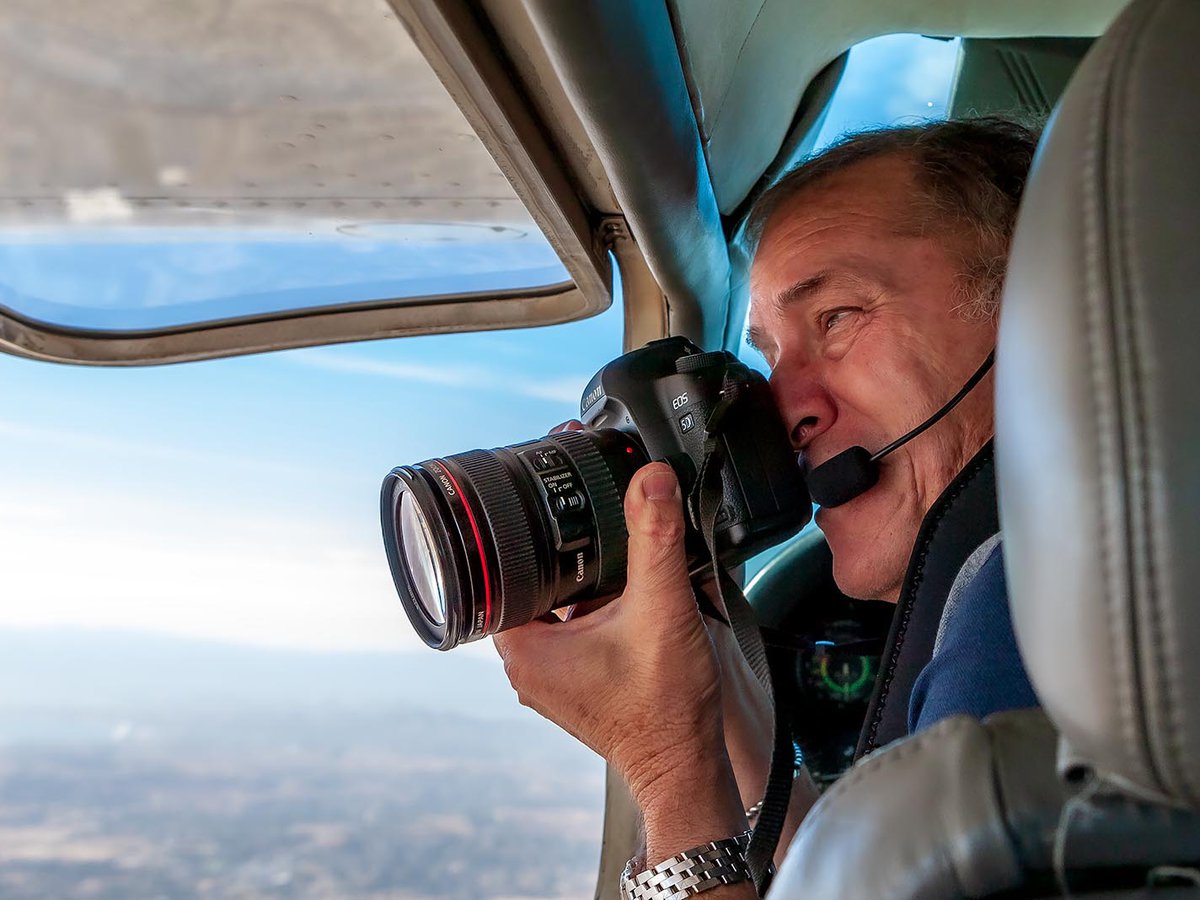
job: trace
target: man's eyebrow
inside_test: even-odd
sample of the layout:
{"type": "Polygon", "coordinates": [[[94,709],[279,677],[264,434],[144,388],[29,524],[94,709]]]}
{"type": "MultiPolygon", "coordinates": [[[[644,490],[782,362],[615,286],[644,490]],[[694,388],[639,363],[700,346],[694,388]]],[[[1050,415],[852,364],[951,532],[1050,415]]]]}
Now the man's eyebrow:
{"type": "Polygon", "coordinates": [[[763,330],[751,325],[747,330],[744,339],[746,344],[755,350],[761,355],[764,355],[762,343],[764,339],[764,335],[763,330]]]}
{"type": "Polygon", "coordinates": [[[828,270],[823,270],[813,275],[795,283],[776,294],[773,300],[773,305],[778,309],[783,309],[804,301],[829,282],[833,273],[828,270]]]}

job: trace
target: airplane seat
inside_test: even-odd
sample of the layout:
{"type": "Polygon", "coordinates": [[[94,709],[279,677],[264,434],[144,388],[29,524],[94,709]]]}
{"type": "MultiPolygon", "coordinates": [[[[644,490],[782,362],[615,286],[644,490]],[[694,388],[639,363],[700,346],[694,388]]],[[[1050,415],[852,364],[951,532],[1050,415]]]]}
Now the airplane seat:
{"type": "Polygon", "coordinates": [[[1200,604],[1194,596],[1200,579],[1200,307],[1200,164],[1200,4],[1194,0],[1135,0],[1092,49],[1068,88],[1043,138],[1021,209],[1002,305],[996,372],[996,441],[999,505],[1014,626],[1026,667],[1045,709],[949,719],[865,757],[824,795],[797,833],[768,897],[775,898],[1194,897],[1200,894],[1200,604]]]}

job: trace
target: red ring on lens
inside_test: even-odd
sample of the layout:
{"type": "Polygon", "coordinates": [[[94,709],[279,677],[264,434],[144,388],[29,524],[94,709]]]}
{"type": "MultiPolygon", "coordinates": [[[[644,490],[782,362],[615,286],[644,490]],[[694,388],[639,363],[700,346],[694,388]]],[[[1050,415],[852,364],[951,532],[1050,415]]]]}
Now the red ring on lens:
{"type": "Polygon", "coordinates": [[[440,467],[452,483],[465,510],[476,541],[483,574],[485,593],[485,616],[483,634],[487,635],[490,625],[492,602],[490,580],[488,574],[488,561],[485,552],[481,534],[474,515],[463,491],[447,466],[443,463],[440,467]]]}

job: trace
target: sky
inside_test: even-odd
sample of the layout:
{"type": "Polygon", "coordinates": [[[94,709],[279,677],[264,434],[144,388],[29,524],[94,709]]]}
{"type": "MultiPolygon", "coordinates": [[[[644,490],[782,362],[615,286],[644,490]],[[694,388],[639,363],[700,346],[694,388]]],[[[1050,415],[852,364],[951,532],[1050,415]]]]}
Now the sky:
{"type": "MultiPolygon", "coordinates": [[[[0,627],[61,626],[130,630],[315,650],[414,650],[421,648],[399,606],[383,552],[378,515],[379,483],[393,466],[478,447],[489,448],[535,437],[576,414],[581,389],[596,370],[620,352],[622,319],[619,300],[609,311],[589,320],[550,328],[399,339],[150,368],[108,369],[47,364],[0,354],[0,627]]],[[[878,39],[854,50],[821,142],[848,128],[944,113],[957,44],[903,36],[878,39]]],[[[454,652],[493,655],[489,645],[454,652]]]]}
{"type": "Polygon", "coordinates": [[[0,356],[4,398],[0,422],[0,565],[4,570],[0,625],[80,625],[176,632],[193,636],[327,649],[418,647],[394,594],[380,536],[377,491],[391,467],[477,447],[492,447],[534,437],[576,414],[581,389],[598,367],[620,352],[622,315],[618,306],[594,319],[549,329],[438,336],[285,352],[148,369],[104,369],[62,366],[0,356]]]}

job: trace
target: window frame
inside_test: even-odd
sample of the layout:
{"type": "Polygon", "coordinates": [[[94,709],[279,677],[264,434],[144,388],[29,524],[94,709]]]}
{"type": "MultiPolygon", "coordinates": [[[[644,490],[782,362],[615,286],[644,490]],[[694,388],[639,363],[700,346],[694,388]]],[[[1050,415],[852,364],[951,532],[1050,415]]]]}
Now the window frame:
{"type": "Polygon", "coordinates": [[[181,362],[283,349],[422,334],[474,331],[557,324],[599,314],[612,303],[613,275],[609,257],[611,228],[584,205],[526,98],[519,93],[497,47],[465,6],[441,4],[433,0],[388,0],[484,146],[489,150],[573,280],[540,288],[387,299],[283,311],[144,330],[74,328],[35,320],[0,305],[0,352],[49,361],[101,365],[139,365],[181,362]]]}

